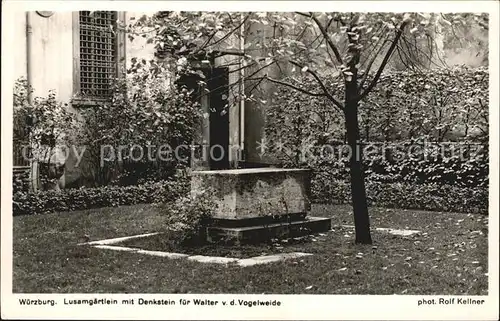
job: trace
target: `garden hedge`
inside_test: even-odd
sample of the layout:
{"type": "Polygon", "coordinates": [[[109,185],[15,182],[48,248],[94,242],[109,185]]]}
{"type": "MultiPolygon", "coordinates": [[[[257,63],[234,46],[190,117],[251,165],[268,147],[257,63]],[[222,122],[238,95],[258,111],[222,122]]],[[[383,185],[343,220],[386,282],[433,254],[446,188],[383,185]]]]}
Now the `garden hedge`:
{"type": "MultiPolygon", "coordinates": [[[[435,211],[476,213],[488,214],[488,188],[484,187],[468,188],[449,185],[429,184],[385,183],[373,181],[367,181],[366,186],[367,196],[369,205],[381,207],[435,211]]],[[[340,204],[347,204],[351,203],[350,183],[342,181],[322,181],[314,180],[312,184],[312,192],[313,202],[319,203],[340,204]]]]}
{"type": "Polygon", "coordinates": [[[13,215],[23,215],[82,210],[96,208],[138,204],[143,203],[155,203],[172,201],[189,192],[189,184],[187,180],[179,181],[165,181],[133,186],[108,186],[93,188],[68,189],[60,191],[41,191],[33,193],[25,192],[18,192],[13,194],[13,215]]]}
{"type": "MultiPolygon", "coordinates": [[[[186,179],[180,181],[166,181],[133,186],[109,186],[94,188],[69,189],[61,191],[45,191],[33,193],[21,192],[15,193],[13,197],[13,215],[24,215],[81,210],[104,207],[112,207],[145,203],[165,203],[177,200],[189,192],[189,183],[186,179]]],[[[455,212],[488,213],[488,189],[484,187],[466,188],[448,185],[428,184],[386,183],[367,181],[366,186],[368,201],[371,206],[394,208],[455,212]]],[[[322,180],[315,178],[312,183],[312,191],[313,203],[346,204],[351,203],[350,183],[342,181],[322,180]]]]}

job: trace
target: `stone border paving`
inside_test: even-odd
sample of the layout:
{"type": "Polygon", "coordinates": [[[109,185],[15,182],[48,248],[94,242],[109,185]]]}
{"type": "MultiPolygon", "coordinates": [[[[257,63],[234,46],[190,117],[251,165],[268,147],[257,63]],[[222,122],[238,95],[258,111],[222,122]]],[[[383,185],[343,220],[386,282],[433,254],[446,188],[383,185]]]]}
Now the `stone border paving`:
{"type": "MultiPolygon", "coordinates": [[[[77,245],[90,245],[102,249],[130,252],[173,259],[185,258],[189,260],[204,263],[227,264],[233,263],[243,267],[278,262],[283,260],[308,256],[312,256],[314,254],[299,252],[283,253],[274,255],[258,256],[244,259],[227,257],[221,257],[197,255],[191,255],[180,253],[145,250],[138,248],[132,248],[113,245],[131,239],[143,238],[160,234],[159,232],[129,236],[81,243],[77,245]]],[[[389,228],[375,228],[376,231],[385,232],[393,235],[402,236],[409,236],[420,233],[422,231],[414,230],[397,229],[389,228]]],[[[341,225],[342,227],[349,228],[354,228],[354,225],[341,225]]]]}
{"type": "Polygon", "coordinates": [[[94,241],[81,243],[77,244],[79,245],[108,245],[113,244],[120,243],[124,241],[134,239],[147,237],[157,235],[161,233],[157,232],[154,232],[156,233],[149,233],[137,235],[108,239],[94,241]]]}
{"type": "Polygon", "coordinates": [[[119,251],[130,252],[148,255],[160,257],[166,257],[172,259],[186,258],[188,260],[203,263],[228,264],[233,263],[242,267],[271,263],[293,258],[297,258],[307,256],[312,256],[313,254],[309,253],[295,252],[253,257],[244,259],[227,257],[221,257],[197,255],[191,255],[180,253],[156,251],[145,250],[138,248],[133,248],[114,245],[109,245],[119,243],[129,239],[142,238],[159,234],[160,233],[147,233],[149,234],[144,234],[118,238],[109,239],[80,243],[77,245],[89,245],[101,249],[105,249],[119,251]]]}

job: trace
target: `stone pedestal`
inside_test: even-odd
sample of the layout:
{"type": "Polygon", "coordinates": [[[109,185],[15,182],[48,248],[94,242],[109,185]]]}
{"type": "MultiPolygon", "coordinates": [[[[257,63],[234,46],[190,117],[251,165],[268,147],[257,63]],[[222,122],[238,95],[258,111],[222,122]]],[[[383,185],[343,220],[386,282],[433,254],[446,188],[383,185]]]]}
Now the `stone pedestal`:
{"type": "Polygon", "coordinates": [[[208,241],[217,241],[223,239],[230,239],[240,242],[256,242],[275,237],[284,237],[304,235],[314,232],[326,231],[331,228],[331,220],[326,218],[318,218],[306,217],[310,207],[310,170],[301,169],[262,168],[244,169],[197,171],[192,172],[192,191],[194,193],[211,187],[214,191],[214,197],[217,207],[213,214],[213,224],[207,228],[208,241]]]}

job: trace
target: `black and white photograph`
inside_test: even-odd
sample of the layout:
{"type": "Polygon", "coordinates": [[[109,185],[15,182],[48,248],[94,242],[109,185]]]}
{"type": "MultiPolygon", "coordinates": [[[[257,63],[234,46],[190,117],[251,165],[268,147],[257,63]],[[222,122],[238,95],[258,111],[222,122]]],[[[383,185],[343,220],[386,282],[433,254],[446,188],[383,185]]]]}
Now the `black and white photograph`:
{"type": "Polygon", "coordinates": [[[2,317],[78,318],[77,311],[102,312],[111,318],[266,319],[468,319],[494,320],[498,319],[498,73],[498,1],[444,1],[430,2],[366,1],[338,2],[252,1],[225,2],[202,1],[137,1],[41,2],[4,1],[2,25],[2,317]]]}

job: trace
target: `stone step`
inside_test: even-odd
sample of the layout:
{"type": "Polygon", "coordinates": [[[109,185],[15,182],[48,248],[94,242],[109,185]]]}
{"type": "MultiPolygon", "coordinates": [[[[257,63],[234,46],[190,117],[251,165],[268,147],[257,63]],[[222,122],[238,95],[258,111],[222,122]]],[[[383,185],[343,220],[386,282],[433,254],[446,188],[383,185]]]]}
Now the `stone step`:
{"type": "Polygon", "coordinates": [[[261,225],[265,225],[277,223],[287,223],[291,222],[304,220],[307,214],[308,213],[296,213],[292,214],[288,214],[272,216],[263,216],[251,218],[237,219],[212,219],[212,225],[220,227],[240,227],[261,225]]]}
{"type": "Polygon", "coordinates": [[[262,225],[257,225],[241,227],[227,227],[215,226],[207,227],[207,240],[210,242],[223,242],[240,244],[245,243],[259,243],[274,238],[286,238],[302,236],[320,232],[325,232],[331,229],[331,218],[307,217],[305,219],[297,221],[282,223],[277,223],[262,225]]]}

